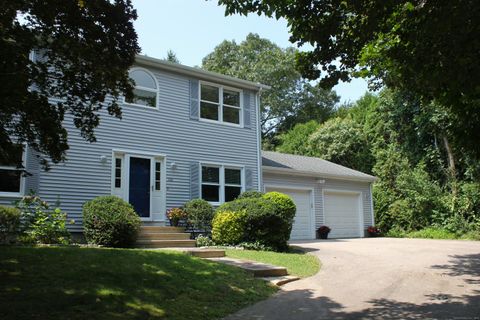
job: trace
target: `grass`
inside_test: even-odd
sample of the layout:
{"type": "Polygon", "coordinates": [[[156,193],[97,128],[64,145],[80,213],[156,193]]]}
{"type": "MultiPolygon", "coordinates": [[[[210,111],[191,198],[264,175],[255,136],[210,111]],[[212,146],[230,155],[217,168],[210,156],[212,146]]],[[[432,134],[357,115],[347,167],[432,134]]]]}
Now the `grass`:
{"type": "Polygon", "coordinates": [[[446,239],[455,240],[453,239],[462,240],[480,240],[480,233],[476,232],[471,232],[460,234],[454,233],[442,228],[428,227],[421,230],[409,232],[405,232],[400,230],[393,230],[385,235],[388,237],[405,238],[413,238],[436,239],[446,239]]]}
{"type": "Polygon", "coordinates": [[[289,274],[304,277],[312,276],[318,272],[320,268],[320,264],[318,260],[315,256],[303,253],[281,253],[266,251],[240,250],[232,249],[227,249],[225,254],[229,257],[243,259],[252,260],[269,264],[286,267],[289,274]]]}
{"type": "Polygon", "coordinates": [[[257,280],[238,268],[203,260],[174,252],[127,249],[108,249],[65,247],[0,247],[0,319],[172,319],[213,319],[222,317],[270,296],[277,290],[265,282],[257,280]]]}

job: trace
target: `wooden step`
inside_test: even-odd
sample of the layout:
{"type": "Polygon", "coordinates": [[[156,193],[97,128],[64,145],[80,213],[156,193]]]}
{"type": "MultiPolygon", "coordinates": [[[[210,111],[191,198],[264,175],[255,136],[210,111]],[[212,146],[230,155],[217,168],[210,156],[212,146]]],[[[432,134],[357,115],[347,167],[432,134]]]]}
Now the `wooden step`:
{"type": "Polygon", "coordinates": [[[190,238],[190,234],[188,233],[168,233],[158,232],[160,233],[154,232],[141,232],[138,237],[138,240],[189,240],[190,238]]]}
{"type": "Polygon", "coordinates": [[[196,245],[196,241],[194,240],[152,240],[148,239],[150,240],[137,240],[136,243],[136,247],[149,248],[158,248],[179,247],[195,247],[196,245]]]}
{"type": "Polygon", "coordinates": [[[181,227],[161,226],[151,226],[145,225],[140,227],[140,233],[181,233],[185,232],[185,229],[181,227]]]}

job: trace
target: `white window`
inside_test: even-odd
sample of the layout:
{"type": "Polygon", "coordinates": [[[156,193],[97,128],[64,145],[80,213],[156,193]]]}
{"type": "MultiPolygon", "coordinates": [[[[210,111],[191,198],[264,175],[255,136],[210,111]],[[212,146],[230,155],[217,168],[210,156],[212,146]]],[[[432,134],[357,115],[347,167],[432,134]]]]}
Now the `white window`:
{"type": "Polygon", "coordinates": [[[135,81],[135,87],[133,91],[134,97],[130,100],[126,100],[124,101],[130,104],[137,105],[148,107],[157,108],[157,102],[158,88],[156,80],[152,74],[143,69],[132,69],[129,73],[130,78],[135,81]]]}
{"type": "Polygon", "coordinates": [[[122,186],[122,158],[118,157],[119,158],[115,158],[115,169],[114,184],[115,188],[121,188],[122,186]]]}
{"type": "Polygon", "coordinates": [[[243,190],[243,172],[242,168],[219,165],[208,165],[206,164],[201,166],[201,198],[212,203],[221,203],[231,201],[237,198],[243,190]]]}
{"type": "Polygon", "coordinates": [[[207,120],[240,125],[241,123],[242,110],[241,105],[241,91],[235,89],[204,83],[200,83],[200,118],[207,120]]]}
{"type": "Polygon", "coordinates": [[[0,156],[0,195],[21,195],[22,191],[23,183],[23,175],[24,169],[17,166],[19,165],[17,164],[24,163],[24,158],[23,145],[18,145],[12,158],[8,159],[0,156]]]}

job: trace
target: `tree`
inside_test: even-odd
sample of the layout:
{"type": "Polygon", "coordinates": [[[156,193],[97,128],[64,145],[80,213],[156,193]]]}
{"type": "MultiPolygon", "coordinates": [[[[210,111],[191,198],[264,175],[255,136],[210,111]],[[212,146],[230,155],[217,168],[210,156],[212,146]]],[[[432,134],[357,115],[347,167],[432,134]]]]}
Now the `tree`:
{"type": "MultiPolygon", "coordinates": [[[[67,132],[62,123],[66,114],[70,114],[76,127],[87,141],[95,142],[94,128],[100,123],[99,112],[104,108],[111,115],[121,118],[121,109],[117,102],[122,93],[131,98],[133,86],[128,76],[128,70],[139,51],[136,34],[133,27],[133,22],[137,17],[130,0],[69,1],[43,0],[4,1],[0,15],[0,98],[0,160],[10,162],[19,160],[14,159],[16,144],[25,142],[55,162],[63,161],[68,147],[67,132]],[[34,60],[31,53],[36,50],[34,60]]],[[[42,156],[43,162],[46,166],[46,157],[42,156]]]]}
{"type": "Polygon", "coordinates": [[[275,151],[291,154],[304,155],[311,155],[311,148],[308,142],[311,135],[316,132],[320,125],[314,120],[304,123],[299,123],[295,125],[292,129],[285,133],[277,137],[280,142],[275,151]]]}
{"type": "Polygon", "coordinates": [[[287,20],[291,34],[290,41],[298,45],[311,44],[313,49],[307,52],[298,52],[296,62],[301,73],[308,79],[321,78],[320,84],[329,89],[340,80],[345,81],[357,76],[370,77],[372,85],[378,88],[383,85],[414,94],[426,104],[433,102],[446,108],[457,118],[457,123],[451,130],[463,147],[475,151],[476,157],[480,158],[478,143],[480,139],[480,92],[479,87],[480,65],[477,60],[480,49],[480,2],[475,0],[435,1],[416,0],[412,1],[371,1],[313,0],[299,1],[277,0],[218,0],[219,4],[226,5],[226,14],[246,14],[253,12],[287,20]]]}
{"type": "Polygon", "coordinates": [[[179,64],[180,62],[176,54],[173,50],[168,50],[167,53],[167,55],[165,59],[166,60],[170,62],[177,63],[179,64]]]}
{"type": "Polygon", "coordinates": [[[305,122],[313,119],[324,121],[331,113],[339,97],[333,92],[314,87],[302,78],[295,68],[295,57],[297,50],[293,48],[282,49],[270,41],[262,38],[255,34],[249,34],[244,42],[238,44],[234,41],[225,41],[216,47],[213,52],[206,56],[202,62],[202,68],[243,79],[270,85],[272,89],[262,92],[262,117],[261,122],[263,138],[269,140],[274,135],[281,131],[285,131],[291,128],[298,122],[305,122]]]}

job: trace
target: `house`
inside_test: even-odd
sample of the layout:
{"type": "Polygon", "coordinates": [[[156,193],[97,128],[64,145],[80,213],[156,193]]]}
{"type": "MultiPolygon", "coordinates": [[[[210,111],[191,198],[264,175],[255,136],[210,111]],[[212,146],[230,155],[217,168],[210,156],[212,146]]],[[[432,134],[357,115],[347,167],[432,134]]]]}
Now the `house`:
{"type": "Polygon", "coordinates": [[[101,116],[101,122],[96,131],[97,143],[85,142],[68,118],[65,122],[69,135],[69,148],[66,162],[55,165],[47,172],[41,170],[33,151],[28,148],[19,153],[30,176],[23,177],[17,169],[7,164],[0,164],[0,204],[7,204],[32,190],[49,203],[60,202],[62,208],[76,223],[70,226],[72,232],[82,232],[82,203],[100,195],[114,194],[130,202],[146,225],[162,225],[166,223],[165,211],[169,208],[181,206],[188,200],[200,197],[215,205],[234,199],[244,190],[277,190],[291,195],[298,207],[292,234],[292,239],[310,239],[315,237],[314,229],[323,224],[332,226],[332,237],[362,237],[366,226],[373,224],[371,185],[374,177],[320,159],[265,152],[261,151],[259,116],[260,95],[268,86],[144,56],[139,56],[129,74],[136,82],[133,101],[123,101],[123,116],[122,120],[109,116],[105,110],[101,116]]]}

